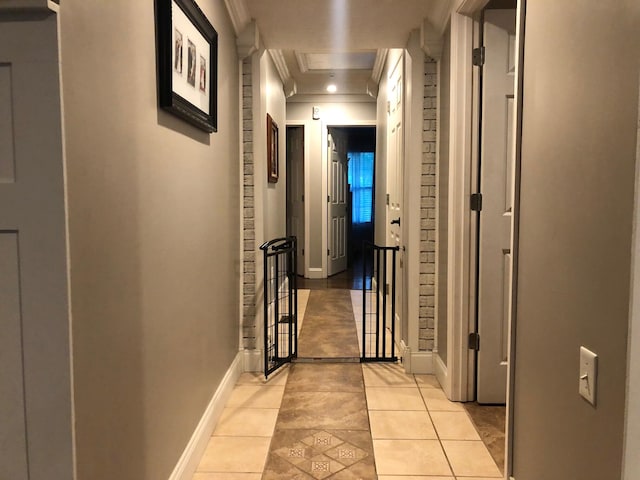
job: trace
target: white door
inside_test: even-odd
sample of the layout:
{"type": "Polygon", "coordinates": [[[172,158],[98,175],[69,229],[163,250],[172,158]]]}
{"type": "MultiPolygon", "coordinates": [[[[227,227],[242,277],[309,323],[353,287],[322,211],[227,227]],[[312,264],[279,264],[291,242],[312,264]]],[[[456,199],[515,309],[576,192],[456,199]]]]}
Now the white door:
{"type": "Polygon", "coordinates": [[[65,226],[64,185],[56,18],[39,16],[37,21],[31,21],[26,15],[16,22],[0,22],[0,479],[14,480],[43,479],[59,480],[73,478],[71,398],[65,226]]]}
{"type": "MultiPolygon", "coordinates": [[[[387,153],[388,170],[387,177],[387,189],[389,197],[387,216],[390,222],[388,230],[388,246],[396,246],[400,248],[397,253],[396,268],[395,322],[396,328],[396,342],[402,337],[402,333],[406,328],[402,323],[404,307],[403,287],[404,283],[403,236],[403,191],[404,168],[403,89],[403,57],[401,54],[391,69],[388,81],[390,91],[388,108],[389,112],[389,118],[388,125],[389,131],[387,153]]],[[[390,265],[389,275],[392,271],[390,265]]]]}
{"type": "Polygon", "coordinates": [[[329,173],[328,177],[329,207],[329,221],[328,232],[329,236],[328,271],[329,276],[339,273],[347,269],[347,240],[348,191],[348,171],[346,154],[339,152],[336,144],[331,134],[328,134],[328,155],[329,173]]]}
{"type": "Polygon", "coordinates": [[[479,271],[478,288],[478,332],[480,336],[477,367],[477,400],[481,403],[505,403],[507,380],[507,354],[510,289],[512,265],[511,250],[511,224],[513,193],[513,171],[515,160],[514,127],[515,37],[515,10],[485,10],[484,28],[485,62],[483,69],[481,160],[481,176],[482,208],[480,219],[479,271]]]}
{"type": "Polygon", "coordinates": [[[297,237],[297,274],[303,276],[305,272],[304,257],[305,235],[304,196],[304,127],[289,127],[287,130],[287,143],[288,147],[287,166],[287,185],[288,189],[287,200],[287,215],[288,226],[287,233],[297,237]]]}

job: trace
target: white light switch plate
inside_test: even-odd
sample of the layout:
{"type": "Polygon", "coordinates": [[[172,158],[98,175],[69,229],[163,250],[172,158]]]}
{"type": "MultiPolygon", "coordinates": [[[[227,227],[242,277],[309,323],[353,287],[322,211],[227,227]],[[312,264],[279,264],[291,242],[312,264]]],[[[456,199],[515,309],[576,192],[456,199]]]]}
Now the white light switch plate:
{"type": "Polygon", "coordinates": [[[580,347],[579,389],[579,394],[593,405],[595,406],[596,402],[597,374],[597,355],[584,347],[580,347]]]}

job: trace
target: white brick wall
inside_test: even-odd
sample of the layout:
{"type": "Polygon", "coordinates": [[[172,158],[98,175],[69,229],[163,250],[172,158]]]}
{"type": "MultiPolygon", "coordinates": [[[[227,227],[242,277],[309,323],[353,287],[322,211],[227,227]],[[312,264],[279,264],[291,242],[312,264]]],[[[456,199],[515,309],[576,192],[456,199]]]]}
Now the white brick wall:
{"type": "Polygon", "coordinates": [[[243,127],[242,137],[243,145],[243,260],[243,343],[244,349],[254,349],[256,345],[256,280],[255,276],[256,268],[255,224],[254,211],[254,164],[253,153],[252,66],[252,60],[250,56],[243,61],[243,109],[242,113],[243,127]]]}
{"type": "Polygon", "coordinates": [[[419,305],[419,347],[420,351],[432,350],[434,346],[435,288],[435,268],[436,210],[435,205],[437,192],[436,187],[436,174],[437,96],[437,62],[425,55],[423,122],[422,170],[421,183],[420,278],[419,305]]]}

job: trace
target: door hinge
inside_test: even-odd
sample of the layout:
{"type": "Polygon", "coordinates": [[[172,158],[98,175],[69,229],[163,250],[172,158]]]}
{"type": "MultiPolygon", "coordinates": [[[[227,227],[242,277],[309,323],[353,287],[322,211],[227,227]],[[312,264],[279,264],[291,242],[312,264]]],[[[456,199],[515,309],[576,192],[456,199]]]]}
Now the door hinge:
{"type": "Polygon", "coordinates": [[[305,200],[305,198],[304,193],[301,197],[301,201],[304,202],[305,200]]]}
{"type": "Polygon", "coordinates": [[[485,62],[485,48],[486,47],[483,46],[476,48],[475,47],[472,51],[472,64],[475,66],[483,66],[485,62]]]}
{"type": "Polygon", "coordinates": [[[468,348],[472,350],[479,351],[480,347],[480,337],[478,333],[474,332],[469,334],[468,348]]]}
{"type": "Polygon", "coordinates": [[[330,249],[327,249],[327,256],[330,256],[330,249]]]}
{"type": "Polygon", "coordinates": [[[386,205],[388,206],[390,203],[390,196],[387,192],[386,197],[386,205]]]}
{"type": "Polygon", "coordinates": [[[470,207],[472,211],[478,211],[478,212],[482,211],[482,194],[480,193],[473,193],[475,194],[471,194],[470,201],[470,207]]]}
{"type": "Polygon", "coordinates": [[[330,201],[330,197],[331,196],[327,195],[327,202],[330,203],[331,199],[330,201]]]}
{"type": "Polygon", "coordinates": [[[304,248],[302,248],[301,251],[301,255],[304,256],[305,252],[304,248]]]}

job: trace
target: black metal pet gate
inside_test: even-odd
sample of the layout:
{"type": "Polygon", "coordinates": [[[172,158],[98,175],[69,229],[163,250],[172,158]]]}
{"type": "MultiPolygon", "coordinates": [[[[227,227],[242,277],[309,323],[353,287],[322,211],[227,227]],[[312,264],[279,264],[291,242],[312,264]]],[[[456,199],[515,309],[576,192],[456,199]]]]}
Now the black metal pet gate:
{"type": "Polygon", "coordinates": [[[266,377],[284,364],[289,362],[297,356],[297,302],[296,265],[297,243],[296,237],[292,236],[270,240],[259,247],[263,251],[264,263],[264,371],[266,377]]]}
{"type": "Polygon", "coordinates": [[[363,291],[363,307],[361,347],[361,362],[394,362],[398,359],[395,351],[396,323],[396,260],[399,247],[382,247],[366,242],[364,246],[363,279],[362,285],[363,291]]]}

